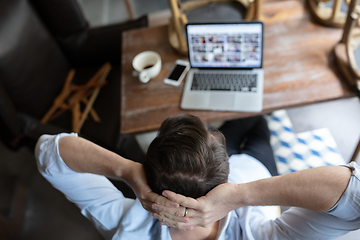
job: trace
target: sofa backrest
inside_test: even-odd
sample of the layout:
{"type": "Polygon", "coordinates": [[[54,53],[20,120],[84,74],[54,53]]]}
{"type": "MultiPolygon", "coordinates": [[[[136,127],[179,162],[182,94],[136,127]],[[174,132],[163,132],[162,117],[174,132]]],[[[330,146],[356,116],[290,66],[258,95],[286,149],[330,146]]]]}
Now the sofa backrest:
{"type": "Polygon", "coordinates": [[[29,0],[48,29],[52,34],[54,36],[58,38],[65,38],[73,34],[77,34],[86,31],[89,26],[87,21],[84,16],[80,7],[76,0],[29,0]]]}
{"type": "Polygon", "coordinates": [[[37,118],[41,118],[52,105],[55,98],[60,92],[70,67],[68,62],[64,56],[56,42],[51,36],[27,0],[0,0],[0,79],[1,83],[17,110],[37,118]]]}

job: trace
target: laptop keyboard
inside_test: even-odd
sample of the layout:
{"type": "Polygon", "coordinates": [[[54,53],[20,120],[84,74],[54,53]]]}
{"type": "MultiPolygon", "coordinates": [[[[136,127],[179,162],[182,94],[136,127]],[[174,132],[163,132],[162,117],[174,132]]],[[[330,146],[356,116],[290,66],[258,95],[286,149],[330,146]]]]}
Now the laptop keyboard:
{"type": "Polygon", "coordinates": [[[252,73],[253,74],[227,74],[221,73],[223,74],[211,73],[194,73],[192,85],[190,90],[224,91],[230,91],[253,92],[257,92],[257,75],[252,73]]]}

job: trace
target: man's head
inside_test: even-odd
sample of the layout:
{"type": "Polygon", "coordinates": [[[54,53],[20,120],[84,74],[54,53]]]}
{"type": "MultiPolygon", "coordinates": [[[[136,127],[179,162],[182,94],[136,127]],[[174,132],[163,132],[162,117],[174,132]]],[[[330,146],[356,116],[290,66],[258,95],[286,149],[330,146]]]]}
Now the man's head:
{"type": "Polygon", "coordinates": [[[161,194],[163,190],[169,190],[190,197],[197,198],[204,195],[218,185],[227,182],[229,170],[228,156],[226,152],[225,139],[223,135],[219,132],[209,132],[204,124],[199,118],[189,115],[181,115],[176,117],[171,117],[165,120],[162,125],[157,136],[150,145],[143,164],[148,184],[154,192],[161,194]]]}

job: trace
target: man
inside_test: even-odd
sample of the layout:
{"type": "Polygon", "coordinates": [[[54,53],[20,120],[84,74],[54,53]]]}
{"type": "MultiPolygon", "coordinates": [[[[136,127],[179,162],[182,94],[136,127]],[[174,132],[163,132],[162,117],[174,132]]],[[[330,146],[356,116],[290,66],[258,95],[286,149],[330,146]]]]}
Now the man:
{"type": "MultiPolygon", "coordinates": [[[[333,238],[355,229],[359,228],[360,217],[359,204],[359,170],[355,164],[348,167],[327,167],[303,171],[298,173],[251,182],[263,178],[270,177],[269,171],[256,158],[263,158],[264,164],[270,167],[274,164],[267,162],[266,157],[261,151],[268,151],[268,143],[262,140],[268,133],[263,134],[264,120],[260,117],[226,123],[223,130],[232,125],[246,130],[233,132],[242,135],[239,139],[235,136],[235,148],[229,160],[230,170],[227,183],[227,158],[223,138],[219,132],[208,132],[204,124],[196,117],[186,115],[168,119],[163,123],[157,138],[150,146],[144,165],[132,162],[74,135],[61,134],[56,136],[43,135],[39,140],[35,152],[40,172],[56,188],[63,192],[69,200],[77,204],[83,214],[93,223],[106,239],[131,239],[135,237],[142,239],[290,239],[333,238]],[[104,177],[100,175],[124,180],[132,187],[138,196],[137,200],[127,199],[104,177]],[[252,206],[273,204],[304,207],[312,210],[294,208],[274,221],[277,212],[276,207],[250,207],[252,206]],[[181,205],[172,202],[151,191],[163,194],[181,205]],[[186,197],[163,190],[170,190],[186,195],[186,197]],[[161,224],[156,218],[173,227],[169,228],[161,224]],[[315,211],[329,211],[321,214],[315,211]],[[149,211],[155,211],[154,218],[149,211]],[[261,143],[258,147],[255,140],[261,143]],[[243,136],[247,138],[245,142],[243,136]]],[[[231,150],[231,143],[227,150],[231,150]]]]}

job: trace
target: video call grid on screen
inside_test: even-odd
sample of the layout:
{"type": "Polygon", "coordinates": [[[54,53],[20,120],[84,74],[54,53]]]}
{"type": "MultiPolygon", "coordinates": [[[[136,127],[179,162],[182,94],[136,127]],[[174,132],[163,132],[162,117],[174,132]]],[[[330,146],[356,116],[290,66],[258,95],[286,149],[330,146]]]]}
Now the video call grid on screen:
{"type": "Polygon", "coordinates": [[[240,67],[247,68],[261,67],[262,41],[262,23],[245,24],[229,24],[187,25],[187,29],[189,53],[190,62],[192,67],[215,67],[236,68],[240,67]]]}

